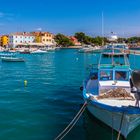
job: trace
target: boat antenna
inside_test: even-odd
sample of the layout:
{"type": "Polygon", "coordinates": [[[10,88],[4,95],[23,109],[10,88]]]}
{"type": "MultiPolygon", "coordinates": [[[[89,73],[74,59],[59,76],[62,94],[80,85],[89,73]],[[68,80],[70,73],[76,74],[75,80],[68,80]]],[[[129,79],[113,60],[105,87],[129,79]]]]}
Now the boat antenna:
{"type": "Polygon", "coordinates": [[[102,46],[104,46],[104,13],[102,11],[102,46]]]}

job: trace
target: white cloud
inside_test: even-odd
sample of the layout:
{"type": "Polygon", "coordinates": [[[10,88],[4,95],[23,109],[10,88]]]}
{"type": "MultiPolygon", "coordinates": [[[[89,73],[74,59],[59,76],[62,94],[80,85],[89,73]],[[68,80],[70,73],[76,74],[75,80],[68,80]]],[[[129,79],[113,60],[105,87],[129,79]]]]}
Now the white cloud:
{"type": "Polygon", "coordinates": [[[40,27],[35,30],[39,31],[42,31],[42,28],[40,27]]]}

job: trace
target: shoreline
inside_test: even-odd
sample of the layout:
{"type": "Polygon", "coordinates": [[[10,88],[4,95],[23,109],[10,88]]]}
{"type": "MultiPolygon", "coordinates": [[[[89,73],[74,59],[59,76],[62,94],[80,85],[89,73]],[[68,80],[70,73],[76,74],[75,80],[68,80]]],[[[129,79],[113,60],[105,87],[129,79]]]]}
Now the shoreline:
{"type": "Polygon", "coordinates": [[[63,49],[79,49],[83,47],[81,46],[70,46],[66,47],[60,47],[63,49]]]}

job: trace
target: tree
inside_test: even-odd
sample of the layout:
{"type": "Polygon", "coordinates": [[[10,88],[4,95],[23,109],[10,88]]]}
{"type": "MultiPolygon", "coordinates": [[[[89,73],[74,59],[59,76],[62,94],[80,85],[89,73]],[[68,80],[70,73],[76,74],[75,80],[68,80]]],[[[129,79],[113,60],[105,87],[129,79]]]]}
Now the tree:
{"type": "Polygon", "coordinates": [[[85,33],[81,32],[77,32],[77,34],[76,32],[74,36],[78,39],[78,41],[81,43],[85,43],[86,36],[85,33]]]}
{"type": "Polygon", "coordinates": [[[73,46],[74,45],[72,41],[67,37],[64,35],[59,33],[59,34],[56,35],[55,38],[54,38],[57,44],[58,45],[64,47],[73,46]]]}

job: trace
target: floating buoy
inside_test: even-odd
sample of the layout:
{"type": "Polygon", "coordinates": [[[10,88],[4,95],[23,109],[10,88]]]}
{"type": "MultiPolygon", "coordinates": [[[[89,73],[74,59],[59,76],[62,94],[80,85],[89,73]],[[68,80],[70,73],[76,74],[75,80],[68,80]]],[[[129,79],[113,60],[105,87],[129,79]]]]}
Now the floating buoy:
{"type": "Polygon", "coordinates": [[[24,80],[24,86],[27,86],[27,80],[24,80]]]}

